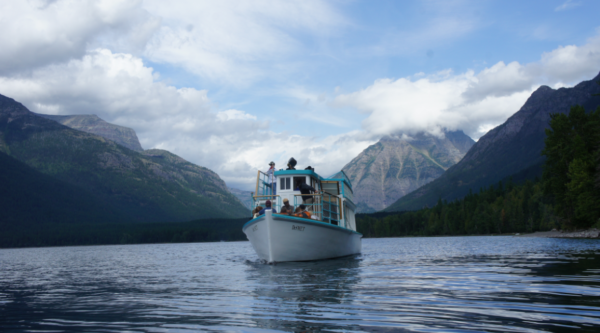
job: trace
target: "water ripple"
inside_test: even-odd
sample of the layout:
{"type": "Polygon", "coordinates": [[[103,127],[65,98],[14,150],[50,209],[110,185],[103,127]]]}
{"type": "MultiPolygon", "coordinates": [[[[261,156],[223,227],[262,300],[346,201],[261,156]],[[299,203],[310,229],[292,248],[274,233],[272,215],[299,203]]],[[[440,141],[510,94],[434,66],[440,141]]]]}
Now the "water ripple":
{"type": "Polygon", "coordinates": [[[248,242],[77,247],[0,250],[0,332],[194,332],[198,331],[257,332],[279,331],[442,332],[484,331],[495,332],[597,332],[600,325],[600,240],[588,240],[499,237],[447,237],[427,238],[367,239],[363,241],[363,255],[317,262],[268,265],[258,260],[248,242]]]}

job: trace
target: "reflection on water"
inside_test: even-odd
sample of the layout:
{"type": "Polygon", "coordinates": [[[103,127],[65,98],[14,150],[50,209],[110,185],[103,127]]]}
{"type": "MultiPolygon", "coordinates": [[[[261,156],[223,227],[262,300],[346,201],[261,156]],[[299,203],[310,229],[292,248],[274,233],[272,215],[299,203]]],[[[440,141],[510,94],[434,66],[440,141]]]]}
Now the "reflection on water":
{"type": "Polygon", "coordinates": [[[38,331],[167,332],[216,331],[370,331],[374,332],[411,331],[483,331],[514,332],[559,331],[598,332],[600,327],[600,240],[588,240],[499,237],[450,237],[432,238],[364,239],[362,255],[326,261],[269,265],[260,262],[248,242],[21,249],[0,250],[0,332],[38,331]]]}
{"type": "Polygon", "coordinates": [[[358,255],[350,257],[313,262],[291,263],[282,263],[275,265],[266,265],[261,263],[251,262],[247,263],[250,268],[248,278],[256,282],[255,295],[255,301],[252,318],[256,323],[257,327],[273,329],[296,331],[308,331],[321,330],[341,325],[330,325],[338,315],[335,310],[351,306],[354,286],[360,281],[359,274],[360,259],[358,255]]]}

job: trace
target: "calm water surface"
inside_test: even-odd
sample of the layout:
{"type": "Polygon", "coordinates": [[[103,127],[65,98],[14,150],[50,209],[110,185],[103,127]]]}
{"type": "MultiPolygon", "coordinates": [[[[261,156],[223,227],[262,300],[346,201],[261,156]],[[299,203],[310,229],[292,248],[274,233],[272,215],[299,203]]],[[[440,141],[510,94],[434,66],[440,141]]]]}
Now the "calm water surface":
{"type": "Polygon", "coordinates": [[[0,250],[0,332],[104,332],[283,331],[453,332],[478,331],[517,332],[561,331],[600,332],[600,240],[586,240],[509,237],[448,237],[444,238],[399,238],[363,240],[363,254],[355,257],[317,262],[268,265],[259,261],[249,242],[46,248],[0,250]]]}

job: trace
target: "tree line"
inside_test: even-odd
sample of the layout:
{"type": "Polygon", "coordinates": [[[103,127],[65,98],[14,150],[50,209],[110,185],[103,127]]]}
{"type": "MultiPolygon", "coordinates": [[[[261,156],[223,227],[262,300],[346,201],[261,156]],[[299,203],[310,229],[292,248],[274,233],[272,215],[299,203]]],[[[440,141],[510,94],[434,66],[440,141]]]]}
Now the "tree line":
{"type": "Polygon", "coordinates": [[[248,218],[243,219],[208,219],[185,222],[137,223],[23,223],[19,225],[11,224],[0,224],[4,231],[0,235],[0,248],[59,246],[92,245],[129,244],[165,243],[202,242],[235,241],[248,240],[242,230],[242,226],[247,222],[248,218]]]}
{"type": "Polygon", "coordinates": [[[439,200],[434,207],[388,215],[384,217],[371,216],[374,214],[357,214],[357,229],[367,237],[433,236],[436,235],[479,235],[530,232],[545,230],[559,227],[559,221],[550,202],[543,194],[541,183],[538,179],[533,182],[528,180],[524,184],[516,186],[510,179],[506,184],[502,182],[482,189],[477,193],[471,192],[463,199],[450,202],[439,200]]]}

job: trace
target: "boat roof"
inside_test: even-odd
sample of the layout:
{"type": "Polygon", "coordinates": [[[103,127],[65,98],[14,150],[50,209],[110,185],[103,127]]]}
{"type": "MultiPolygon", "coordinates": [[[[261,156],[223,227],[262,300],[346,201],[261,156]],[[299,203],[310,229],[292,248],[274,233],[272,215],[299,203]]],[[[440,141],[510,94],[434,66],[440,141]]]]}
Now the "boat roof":
{"type": "Polygon", "coordinates": [[[304,176],[308,175],[316,178],[320,180],[324,180],[325,179],[312,170],[278,170],[280,171],[275,171],[274,175],[277,177],[282,176],[305,175],[304,176]]]}
{"type": "Polygon", "coordinates": [[[344,171],[340,171],[333,175],[327,178],[324,178],[319,175],[313,170],[278,170],[280,171],[275,171],[274,175],[277,177],[282,176],[292,176],[296,175],[311,176],[321,181],[326,180],[330,180],[344,182],[352,190],[352,185],[350,180],[344,171]]]}

